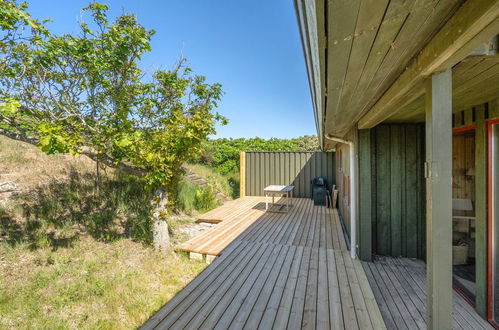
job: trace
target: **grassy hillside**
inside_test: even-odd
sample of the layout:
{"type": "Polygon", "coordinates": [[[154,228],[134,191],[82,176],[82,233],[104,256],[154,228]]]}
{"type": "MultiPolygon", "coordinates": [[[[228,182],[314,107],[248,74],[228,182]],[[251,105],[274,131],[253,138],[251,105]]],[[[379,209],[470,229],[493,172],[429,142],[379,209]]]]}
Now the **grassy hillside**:
{"type": "MultiPolygon", "coordinates": [[[[206,266],[174,253],[160,253],[150,248],[149,195],[141,179],[110,169],[101,169],[100,179],[96,177],[96,164],[88,158],[59,155],[47,156],[34,147],[0,136],[0,185],[6,182],[17,187],[17,191],[0,193],[0,328],[134,328],[139,326],[206,266]]],[[[177,234],[177,230],[194,222],[190,218],[180,215],[170,222],[174,243],[188,239],[185,234],[177,234]]]]}

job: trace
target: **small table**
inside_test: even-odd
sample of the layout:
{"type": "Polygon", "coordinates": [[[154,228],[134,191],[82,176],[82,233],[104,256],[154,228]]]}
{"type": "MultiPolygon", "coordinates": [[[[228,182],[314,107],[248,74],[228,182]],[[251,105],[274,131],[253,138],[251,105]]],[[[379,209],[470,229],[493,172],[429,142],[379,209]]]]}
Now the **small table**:
{"type": "Polygon", "coordinates": [[[286,205],[286,211],[272,211],[275,212],[289,212],[290,202],[293,194],[294,186],[276,185],[271,185],[264,188],[265,200],[266,206],[266,210],[267,212],[269,210],[268,205],[268,196],[271,195],[272,197],[272,205],[286,205]],[[274,199],[275,195],[279,195],[287,197],[286,198],[286,204],[276,204],[274,199]]]}

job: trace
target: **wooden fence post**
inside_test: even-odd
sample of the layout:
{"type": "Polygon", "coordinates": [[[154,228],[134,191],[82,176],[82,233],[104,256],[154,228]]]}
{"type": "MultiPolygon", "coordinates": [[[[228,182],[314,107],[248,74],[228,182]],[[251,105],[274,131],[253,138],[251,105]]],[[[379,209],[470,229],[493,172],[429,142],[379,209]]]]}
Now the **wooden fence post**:
{"type": "Polygon", "coordinates": [[[244,152],[240,152],[240,197],[245,197],[246,195],[246,153],[244,152]]]}

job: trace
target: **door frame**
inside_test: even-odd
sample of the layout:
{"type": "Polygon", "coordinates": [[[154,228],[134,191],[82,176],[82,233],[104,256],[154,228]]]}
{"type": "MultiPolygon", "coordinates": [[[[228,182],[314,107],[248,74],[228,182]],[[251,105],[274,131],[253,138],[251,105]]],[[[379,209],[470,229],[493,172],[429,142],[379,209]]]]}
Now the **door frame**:
{"type": "MultiPolygon", "coordinates": [[[[471,131],[475,131],[475,136],[476,134],[476,124],[470,124],[465,126],[454,128],[452,130],[452,135],[454,138],[454,135],[464,132],[471,131]]],[[[469,304],[474,308],[475,308],[475,302],[468,297],[458,286],[453,283],[452,284],[453,290],[457,293],[469,304]]]]}
{"type": "Polygon", "coordinates": [[[487,297],[488,295],[487,304],[487,317],[490,323],[496,328],[498,328],[498,324],[493,319],[492,303],[493,297],[493,268],[492,270],[493,256],[492,246],[493,240],[492,204],[492,126],[499,123],[499,118],[495,118],[487,121],[487,242],[487,254],[488,252],[487,261],[487,297]]]}

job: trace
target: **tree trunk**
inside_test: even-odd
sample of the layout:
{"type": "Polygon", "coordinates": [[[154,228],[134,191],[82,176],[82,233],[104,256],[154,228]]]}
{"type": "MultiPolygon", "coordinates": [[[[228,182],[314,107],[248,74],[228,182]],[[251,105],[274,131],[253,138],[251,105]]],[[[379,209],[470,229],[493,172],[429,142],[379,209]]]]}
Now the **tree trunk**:
{"type": "Polygon", "coordinates": [[[170,241],[168,229],[167,216],[167,201],[168,203],[167,193],[165,188],[160,188],[155,190],[153,200],[151,201],[151,205],[153,209],[152,213],[153,221],[153,241],[155,248],[165,251],[170,249],[170,241]]]}

